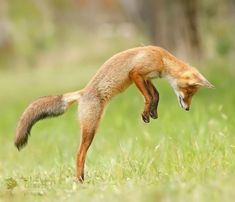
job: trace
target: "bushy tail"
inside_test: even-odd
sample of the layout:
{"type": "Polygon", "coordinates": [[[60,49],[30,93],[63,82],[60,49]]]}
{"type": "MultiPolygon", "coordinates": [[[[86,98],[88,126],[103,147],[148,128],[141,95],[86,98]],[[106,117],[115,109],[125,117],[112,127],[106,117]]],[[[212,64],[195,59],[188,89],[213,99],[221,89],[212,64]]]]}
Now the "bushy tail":
{"type": "Polygon", "coordinates": [[[72,103],[78,100],[81,95],[81,94],[82,93],[80,91],[69,93],[59,96],[48,96],[42,97],[31,103],[25,110],[22,115],[20,119],[16,130],[15,141],[14,140],[15,145],[18,149],[19,150],[26,145],[28,140],[28,136],[30,135],[31,128],[32,128],[34,124],[40,120],[51,117],[55,117],[63,114],[72,103]]]}

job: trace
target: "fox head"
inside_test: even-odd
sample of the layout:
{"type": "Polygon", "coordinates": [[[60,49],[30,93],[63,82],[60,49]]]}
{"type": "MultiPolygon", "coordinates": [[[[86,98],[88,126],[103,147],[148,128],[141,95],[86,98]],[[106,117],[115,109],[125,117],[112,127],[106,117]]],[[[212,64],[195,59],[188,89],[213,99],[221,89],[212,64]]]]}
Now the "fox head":
{"type": "Polygon", "coordinates": [[[177,78],[175,77],[176,78],[171,77],[170,80],[170,82],[177,96],[177,97],[180,107],[188,111],[190,108],[190,107],[192,100],[193,95],[197,92],[199,88],[205,86],[203,87],[211,88],[215,87],[196,69],[191,67],[187,69],[179,73],[178,72],[177,78]]]}

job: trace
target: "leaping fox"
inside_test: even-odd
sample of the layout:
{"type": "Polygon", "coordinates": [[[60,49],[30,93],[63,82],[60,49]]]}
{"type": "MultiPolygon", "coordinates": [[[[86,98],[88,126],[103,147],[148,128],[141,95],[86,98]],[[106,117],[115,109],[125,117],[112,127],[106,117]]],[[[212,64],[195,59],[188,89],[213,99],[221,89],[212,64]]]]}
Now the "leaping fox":
{"type": "Polygon", "coordinates": [[[159,100],[159,93],[150,80],[157,78],[163,78],[167,79],[173,88],[177,96],[179,104],[184,110],[189,110],[191,103],[192,97],[202,85],[212,89],[213,86],[199,71],[189,65],[178,59],[163,48],[152,46],[146,46],[144,47],[138,47],[121,52],[113,56],[105,62],[87,85],[81,91],[72,92],[57,96],[50,96],[42,97],[31,103],[25,110],[20,119],[16,130],[15,141],[15,145],[19,150],[26,145],[32,126],[38,121],[42,119],[61,115],[67,110],[69,106],[75,102],[79,103],[79,119],[81,126],[81,136],[80,145],[76,157],[76,176],[80,181],[84,181],[84,167],[86,156],[88,149],[91,144],[99,124],[104,108],[107,104],[114,96],[123,91],[133,83],[134,83],[144,97],[144,110],[142,114],[142,118],[145,123],[150,122],[150,117],[154,119],[158,117],[157,109],[159,100]]]}

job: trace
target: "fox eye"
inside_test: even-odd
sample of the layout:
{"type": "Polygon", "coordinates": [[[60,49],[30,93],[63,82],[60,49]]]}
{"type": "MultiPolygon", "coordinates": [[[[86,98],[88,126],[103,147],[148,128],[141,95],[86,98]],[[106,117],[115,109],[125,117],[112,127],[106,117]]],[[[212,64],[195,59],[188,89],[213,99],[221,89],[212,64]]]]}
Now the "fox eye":
{"type": "Polygon", "coordinates": [[[193,96],[193,92],[187,92],[188,97],[189,96],[193,96]]]}

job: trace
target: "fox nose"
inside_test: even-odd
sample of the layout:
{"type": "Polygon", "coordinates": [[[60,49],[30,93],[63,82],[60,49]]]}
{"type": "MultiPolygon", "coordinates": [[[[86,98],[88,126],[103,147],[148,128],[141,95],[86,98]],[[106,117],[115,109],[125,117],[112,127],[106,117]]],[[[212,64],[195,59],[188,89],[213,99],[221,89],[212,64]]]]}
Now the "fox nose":
{"type": "Polygon", "coordinates": [[[189,111],[190,108],[188,107],[184,109],[187,111],[189,111]]]}

